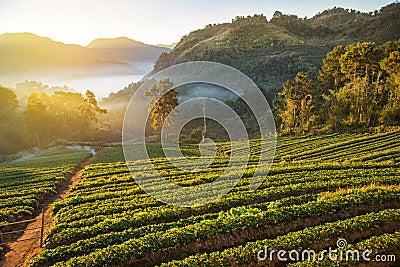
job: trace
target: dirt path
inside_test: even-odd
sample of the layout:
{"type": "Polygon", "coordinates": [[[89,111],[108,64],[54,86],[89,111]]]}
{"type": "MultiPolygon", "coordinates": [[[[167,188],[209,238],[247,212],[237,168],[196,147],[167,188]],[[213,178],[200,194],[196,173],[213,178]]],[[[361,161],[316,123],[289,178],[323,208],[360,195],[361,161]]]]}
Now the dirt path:
{"type": "MultiPolygon", "coordinates": [[[[32,258],[43,250],[40,246],[40,229],[34,230],[26,230],[17,240],[24,240],[38,237],[36,239],[28,240],[9,244],[10,251],[5,254],[5,260],[0,262],[0,267],[23,267],[28,266],[29,262],[32,258]]],[[[96,154],[77,166],[75,174],[60,185],[58,190],[58,194],[47,198],[45,202],[40,205],[44,210],[44,234],[48,231],[52,224],[54,219],[50,212],[50,208],[53,203],[64,199],[70,192],[71,188],[81,180],[81,170],[86,166],[91,164],[97,156],[96,154]]],[[[26,229],[39,228],[41,227],[42,221],[42,215],[41,213],[35,217],[35,220],[27,225],[26,229]]]]}

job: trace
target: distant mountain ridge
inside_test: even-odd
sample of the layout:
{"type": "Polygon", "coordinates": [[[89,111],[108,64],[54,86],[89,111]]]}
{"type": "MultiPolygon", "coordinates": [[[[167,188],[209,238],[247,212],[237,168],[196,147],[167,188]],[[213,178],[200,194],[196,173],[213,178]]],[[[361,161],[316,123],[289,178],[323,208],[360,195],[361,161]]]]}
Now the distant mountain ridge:
{"type": "Polygon", "coordinates": [[[87,47],[97,52],[107,55],[115,60],[123,62],[155,62],[161,53],[170,51],[170,49],[168,48],[145,44],[141,42],[130,39],[126,37],[120,37],[116,38],[104,38],[96,39],[86,46],[87,47]]]}
{"type": "Polygon", "coordinates": [[[96,39],[85,47],[79,45],[69,44],[58,42],[46,37],[42,37],[31,33],[5,33],[0,36],[0,69],[0,73],[30,72],[52,70],[50,71],[72,68],[95,68],[110,67],[114,68],[118,71],[129,72],[135,72],[135,64],[154,62],[158,58],[161,53],[170,51],[168,48],[154,46],[145,44],[125,37],[110,39],[96,39]]]}
{"type": "Polygon", "coordinates": [[[141,47],[146,46],[151,46],[135,40],[130,39],[126,37],[119,37],[115,38],[100,38],[96,39],[89,43],[86,47],[93,48],[129,48],[141,46],[141,47]]]}
{"type": "Polygon", "coordinates": [[[292,79],[298,71],[305,71],[316,77],[326,53],[335,46],[348,44],[360,41],[371,41],[379,43],[400,39],[400,3],[393,3],[375,12],[365,13],[354,10],[339,8],[324,11],[309,19],[305,18],[299,18],[294,15],[286,15],[277,11],[269,22],[264,15],[257,15],[245,17],[237,17],[229,23],[209,25],[202,29],[194,31],[183,37],[177,45],[168,53],[162,53],[155,65],[153,73],[178,63],[200,60],[214,61],[226,64],[238,69],[246,74],[267,91],[276,91],[286,80],[292,79]]]}

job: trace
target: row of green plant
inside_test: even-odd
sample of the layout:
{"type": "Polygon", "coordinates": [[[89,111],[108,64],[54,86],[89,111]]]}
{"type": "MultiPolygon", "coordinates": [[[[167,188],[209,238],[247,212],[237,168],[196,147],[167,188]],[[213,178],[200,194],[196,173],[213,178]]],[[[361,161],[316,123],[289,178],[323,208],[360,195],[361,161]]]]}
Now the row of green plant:
{"type": "MultiPolygon", "coordinates": [[[[204,220],[210,220],[218,218],[220,213],[216,212],[191,217],[171,222],[148,225],[137,228],[129,228],[120,232],[113,232],[104,234],[100,234],[92,238],[84,239],[70,245],[64,245],[51,249],[45,250],[40,256],[35,259],[35,265],[46,264],[54,264],[55,262],[90,253],[97,249],[124,242],[129,240],[129,239],[142,237],[152,233],[162,232],[174,228],[184,227],[193,224],[198,223],[204,220]]],[[[319,197],[314,194],[310,194],[297,197],[290,197],[268,203],[268,208],[275,208],[273,209],[281,208],[293,205],[299,205],[315,200],[319,197]]],[[[252,208],[257,207],[257,205],[253,205],[252,208]]],[[[262,204],[264,208],[264,210],[266,205],[262,204]]]]}
{"type": "Polygon", "coordinates": [[[40,201],[49,193],[55,193],[59,184],[64,181],[67,176],[71,175],[77,165],[90,155],[85,151],[78,152],[67,147],[55,147],[47,150],[43,150],[32,155],[32,158],[27,157],[26,159],[22,158],[9,162],[4,162],[0,164],[0,223],[19,220],[25,216],[31,216],[37,208],[40,201]]]}
{"type": "MultiPolygon", "coordinates": [[[[277,224],[326,214],[330,214],[334,217],[338,213],[343,212],[352,208],[368,205],[387,203],[397,200],[400,196],[400,188],[396,186],[388,187],[377,187],[373,186],[359,189],[341,191],[329,194],[325,193],[319,195],[317,199],[301,204],[296,204],[289,206],[278,206],[268,203],[252,205],[245,207],[233,208],[227,211],[219,213],[217,218],[213,219],[203,220],[197,223],[193,223],[184,227],[171,229],[164,232],[155,233],[142,238],[125,241],[127,242],[141,244],[143,248],[141,248],[137,255],[144,253],[143,249],[147,249],[150,251],[165,249],[172,246],[183,245],[203,239],[209,238],[214,235],[224,233],[229,233],[236,230],[241,230],[249,228],[273,226],[277,224]]],[[[128,216],[105,221],[89,227],[69,228],[53,236],[50,241],[56,243],[57,245],[66,244],[100,234],[116,231],[122,231],[131,227],[139,227],[146,224],[146,213],[138,213],[128,216]],[[139,220],[141,216],[142,221],[139,220]]],[[[124,246],[125,242],[116,247],[120,246],[124,246]]]]}
{"type": "Polygon", "coordinates": [[[320,147],[313,149],[308,149],[301,153],[297,153],[291,156],[289,156],[291,160],[295,160],[308,159],[312,157],[320,156],[330,154],[334,152],[348,153],[354,149],[362,149],[366,146],[371,146],[376,144],[380,144],[387,140],[395,140],[399,138],[400,135],[397,131],[392,133],[386,133],[373,135],[369,135],[355,139],[350,139],[343,142],[337,142],[326,146],[320,147]]]}
{"type": "Polygon", "coordinates": [[[38,206],[40,198],[47,193],[54,193],[58,184],[65,179],[64,173],[71,172],[71,167],[48,169],[33,169],[24,168],[23,170],[16,168],[8,168],[4,167],[0,169],[0,223],[17,220],[22,216],[27,216],[32,215],[35,210],[38,206]]]}
{"type": "MultiPolygon", "coordinates": [[[[368,170],[358,169],[335,170],[307,171],[293,173],[289,176],[285,174],[268,176],[255,195],[262,201],[272,196],[276,198],[292,193],[297,195],[307,188],[307,190],[324,190],[328,184],[332,188],[336,188],[342,186],[365,185],[369,183],[384,183],[395,184],[399,182],[397,178],[398,169],[385,168],[381,169],[368,170]]],[[[113,218],[115,214],[127,212],[129,213],[150,207],[155,207],[163,205],[147,195],[138,193],[138,191],[133,194],[127,194],[124,192],[133,192],[129,190],[121,191],[121,194],[113,190],[113,197],[103,199],[107,196],[108,189],[104,193],[100,190],[84,197],[74,196],[64,201],[64,207],[58,211],[56,218],[58,224],[55,229],[69,228],[76,224],[85,225],[107,219],[113,218]],[[114,197],[118,198],[117,203],[114,197]],[[90,217],[90,221],[85,219],[90,217]]],[[[234,199],[235,203],[251,200],[258,201],[253,198],[249,198],[249,192],[245,193],[251,178],[241,180],[238,187],[226,196],[217,202],[218,204],[226,202],[226,206],[235,204],[228,199],[234,199]]],[[[209,205],[211,209],[215,208],[215,205],[209,205]]]]}
{"type": "MultiPolygon", "coordinates": [[[[299,232],[291,232],[285,235],[273,239],[250,242],[245,245],[225,250],[221,252],[213,252],[209,254],[203,254],[199,261],[194,262],[188,261],[181,263],[176,261],[172,261],[170,266],[230,266],[234,263],[239,264],[248,263],[257,259],[257,252],[265,246],[276,249],[282,249],[286,248],[289,250],[296,248],[306,247],[317,241],[335,238],[341,235],[348,235],[364,229],[367,227],[376,229],[383,226],[392,224],[399,220],[399,210],[389,210],[376,214],[368,214],[363,217],[362,216],[349,219],[345,221],[339,221],[305,229],[299,232]]],[[[148,235],[142,238],[132,239],[119,245],[108,246],[107,248],[101,249],[87,255],[73,258],[65,262],[59,262],[54,266],[95,266],[120,265],[129,263],[141,258],[144,253],[160,251],[172,247],[198,241],[203,238],[207,238],[209,234],[215,233],[214,224],[208,221],[202,221],[201,223],[183,228],[167,230],[165,233],[153,234],[148,235]]],[[[235,217],[236,221],[250,220],[258,217],[251,214],[247,214],[243,216],[235,217]]],[[[233,228],[229,224],[228,228],[233,228]]]]}
{"type": "MultiPolygon", "coordinates": [[[[373,152],[377,152],[382,150],[394,148],[398,148],[398,140],[400,135],[396,135],[389,138],[385,138],[385,140],[379,140],[378,142],[363,144],[359,144],[355,147],[347,148],[345,149],[346,153],[344,153],[342,149],[335,151],[328,151],[321,154],[316,157],[314,156],[312,160],[322,160],[320,159],[329,160],[334,160],[341,161],[345,159],[353,158],[358,156],[367,154],[373,152]]],[[[306,157],[305,160],[311,160],[306,157]]]]}
{"type": "Polygon", "coordinates": [[[102,201],[96,202],[99,206],[98,211],[90,212],[97,209],[96,205],[91,205],[79,206],[77,202],[73,203],[69,206],[66,214],[61,213],[57,214],[57,220],[58,224],[53,229],[51,233],[55,233],[60,229],[92,225],[105,220],[112,220],[116,217],[123,217],[127,216],[133,220],[132,213],[137,213],[141,214],[145,212],[147,216],[147,221],[169,219],[175,218],[181,216],[189,216],[193,214],[223,207],[227,207],[243,205],[243,203],[257,203],[287,196],[330,190],[341,187],[364,186],[372,183],[381,184],[399,184],[398,170],[372,173],[371,175],[363,177],[367,172],[358,170],[345,175],[338,172],[332,176],[327,176],[326,181],[318,181],[318,175],[314,181],[303,183],[291,184],[275,187],[271,187],[253,192],[233,192],[218,200],[205,206],[199,207],[192,209],[164,206],[145,195],[146,200],[137,202],[132,195],[133,203],[126,202],[121,204],[126,207],[123,212],[119,213],[110,212],[106,211],[115,200],[110,199],[109,205],[103,205],[102,201]],[[138,208],[141,204],[144,208],[138,208]],[[150,204],[150,208],[145,206],[150,204]]]}
{"type": "MultiPolygon", "coordinates": [[[[400,210],[396,209],[389,209],[383,211],[362,215],[347,219],[307,228],[303,230],[286,234],[273,239],[269,239],[259,240],[235,247],[209,253],[199,254],[193,255],[181,260],[174,260],[160,265],[164,267],[169,267],[214,266],[222,266],[243,265],[256,264],[259,262],[257,256],[258,252],[266,247],[271,251],[272,249],[289,251],[296,250],[301,254],[303,250],[311,247],[319,242],[324,242],[329,243],[334,247],[338,238],[349,236],[353,234],[361,232],[367,229],[372,229],[377,231],[382,228],[398,222],[400,218],[400,210]]],[[[95,266],[91,260],[98,259],[93,257],[85,261],[80,260],[66,262],[64,266],[95,266]]],[[[386,252],[384,238],[374,248],[386,252]]],[[[119,251],[119,257],[126,257],[120,259],[128,260],[128,255],[123,253],[123,251],[119,251]]],[[[103,258],[104,263],[109,264],[105,262],[108,258],[103,258]]],[[[367,242],[366,248],[371,247],[367,242]]],[[[55,266],[62,266],[61,263],[55,266]]],[[[103,251],[98,251],[98,255],[103,251]]],[[[310,266],[307,262],[305,266],[310,266]]],[[[269,262],[262,262],[266,264],[269,262]]]]}
{"type": "Polygon", "coordinates": [[[331,258],[325,256],[324,258],[321,251],[316,255],[316,259],[323,259],[321,260],[313,260],[311,259],[289,264],[288,267],[307,267],[312,265],[314,267],[334,267],[340,265],[340,266],[347,267],[364,264],[373,263],[384,265],[395,265],[395,263],[398,259],[398,255],[400,248],[400,230],[393,233],[387,233],[369,238],[360,242],[353,244],[348,244],[344,249],[339,249],[334,253],[331,254],[331,258]],[[358,251],[358,254],[353,255],[348,253],[346,257],[347,251],[358,251]],[[366,255],[367,259],[364,259],[362,255],[366,251],[371,252],[366,255]],[[379,262],[376,261],[376,255],[378,258],[379,262]],[[382,260],[382,256],[385,256],[384,260],[382,260]],[[334,258],[338,260],[330,260],[334,258]]]}

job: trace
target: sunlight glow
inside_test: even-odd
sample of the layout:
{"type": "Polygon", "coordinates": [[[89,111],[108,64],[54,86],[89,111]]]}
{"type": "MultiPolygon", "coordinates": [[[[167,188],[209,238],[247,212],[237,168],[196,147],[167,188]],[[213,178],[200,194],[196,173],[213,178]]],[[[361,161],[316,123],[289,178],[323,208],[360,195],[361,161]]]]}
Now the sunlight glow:
{"type": "Polygon", "coordinates": [[[232,0],[212,1],[208,0],[200,1],[187,1],[181,0],[159,1],[117,0],[113,1],[97,0],[73,0],[65,1],[37,0],[33,1],[25,0],[0,0],[0,34],[7,32],[31,32],[43,36],[49,37],[57,41],[86,45],[96,38],[105,37],[115,37],[124,36],[150,44],[169,44],[179,41],[181,37],[196,29],[203,28],[206,24],[229,22],[236,16],[244,16],[263,13],[270,19],[274,11],[279,10],[285,13],[311,17],[317,12],[335,6],[350,7],[362,11],[372,11],[392,2],[387,0],[345,1],[295,1],[291,0],[275,1],[252,0],[248,1],[232,0]]]}

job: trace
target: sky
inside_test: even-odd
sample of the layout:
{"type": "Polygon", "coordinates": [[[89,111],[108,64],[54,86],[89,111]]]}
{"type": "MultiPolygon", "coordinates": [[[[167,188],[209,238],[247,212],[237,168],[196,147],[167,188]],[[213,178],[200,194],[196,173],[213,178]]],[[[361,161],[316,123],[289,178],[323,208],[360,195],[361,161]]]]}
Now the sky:
{"type": "Polygon", "coordinates": [[[86,45],[96,38],[111,38],[123,36],[150,44],[170,44],[179,41],[181,37],[194,30],[202,28],[208,24],[230,22],[235,16],[244,16],[256,14],[265,14],[269,20],[277,9],[286,14],[294,14],[300,17],[311,17],[318,12],[335,6],[354,9],[366,12],[374,10],[394,2],[382,0],[349,0],[335,1],[311,0],[307,1],[285,0],[278,1],[262,0],[176,0],[161,1],[149,0],[144,1],[130,0],[0,0],[0,34],[7,32],[28,32],[47,37],[60,42],[86,45]]]}

